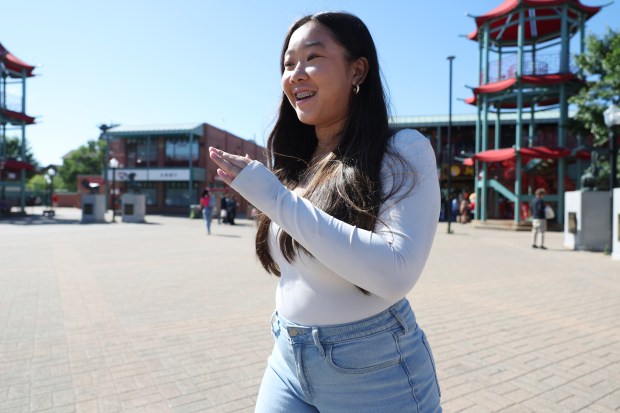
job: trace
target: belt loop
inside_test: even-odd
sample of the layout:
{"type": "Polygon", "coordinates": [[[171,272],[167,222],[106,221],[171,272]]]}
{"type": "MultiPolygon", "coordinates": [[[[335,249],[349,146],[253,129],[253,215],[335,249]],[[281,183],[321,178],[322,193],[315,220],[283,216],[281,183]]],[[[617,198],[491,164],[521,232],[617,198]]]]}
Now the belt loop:
{"type": "Polygon", "coordinates": [[[312,335],[315,345],[318,347],[321,358],[325,358],[325,352],[323,347],[320,342],[319,337],[319,333],[318,328],[314,327],[312,330],[312,335]]]}
{"type": "Polygon", "coordinates": [[[276,338],[279,337],[280,333],[280,325],[277,313],[277,311],[272,314],[271,321],[271,326],[272,332],[276,338]]]}
{"type": "Polygon", "coordinates": [[[389,310],[391,311],[391,312],[397,319],[403,328],[405,334],[408,333],[409,328],[406,322],[399,313],[396,309],[393,308],[389,310]]]}

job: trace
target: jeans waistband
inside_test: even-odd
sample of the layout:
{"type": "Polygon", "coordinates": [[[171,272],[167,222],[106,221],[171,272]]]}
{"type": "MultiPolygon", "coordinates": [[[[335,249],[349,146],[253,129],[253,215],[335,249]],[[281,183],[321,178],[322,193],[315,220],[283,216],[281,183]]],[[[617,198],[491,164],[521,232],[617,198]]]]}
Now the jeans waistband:
{"type": "Polygon", "coordinates": [[[300,325],[285,319],[275,312],[272,318],[272,328],[275,334],[284,333],[295,342],[300,342],[317,343],[317,341],[324,343],[336,342],[344,340],[359,338],[383,331],[399,323],[406,332],[415,326],[416,322],[415,316],[407,299],[403,299],[382,312],[366,319],[354,322],[334,325],[312,326],[306,326],[300,325]]]}

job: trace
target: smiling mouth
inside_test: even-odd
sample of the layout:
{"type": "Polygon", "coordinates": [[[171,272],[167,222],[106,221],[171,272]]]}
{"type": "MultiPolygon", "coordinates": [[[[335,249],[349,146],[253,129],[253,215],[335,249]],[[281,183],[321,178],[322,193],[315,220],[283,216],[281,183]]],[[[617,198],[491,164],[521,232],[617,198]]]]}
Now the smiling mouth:
{"type": "Polygon", "coordinates": [[[295,97],[297,101],[301,101],[312,97],[316,95],[316,92],[301,92],[295,94],[295,97]]]}

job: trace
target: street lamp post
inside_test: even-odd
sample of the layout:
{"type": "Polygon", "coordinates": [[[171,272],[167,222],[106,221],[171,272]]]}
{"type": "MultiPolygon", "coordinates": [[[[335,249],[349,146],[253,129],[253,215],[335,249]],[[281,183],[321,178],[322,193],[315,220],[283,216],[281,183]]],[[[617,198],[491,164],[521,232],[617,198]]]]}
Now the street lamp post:
{"type": "Polygon", "coordinates": [[[452,73],[453,61],[456,56],[448,56],[446,60],[449,60],[449,100],[448,123],[448,131],[447,135],[448,145],[448,155],[447,188],[447,216],[448,220],[447,233],[450,234],[451,232],[451,217],[452,213],[451,186],[452,153],[451,131],[452,127],[452,73]]]}
{"type": "Polygon", "coordinates": [[[112,181],[111,196],[113,217],[112,222],[115,222],[116,206],[116,170],[119,166],[119,161],[115,158],[111,158],[109,161],[109,166],[112,172],[112,181]]]}
{"type": "Polygon", "coordinates": [[[617,183],[617,146],[615,128],[620,125],[620,108],[612,103],[604,112],[604,117],[605,123],[609,130],[609,140],[610,162],[611,171],[610,176],[610,188],[612,189],[616,187],[617,183]]]}
{"type": "MultiPolygon", "coordinates": [[[[610,211],[611,219],[610,224],[613,224],[614,189],[617,185],[617,146],[615,130],[620,124],[620,108],[613,104],[611,104],[604,112],[604,121],[609,130],[609,150],[610,172],[610,176],[609,180],[610,186],[610,211]]],[[[610,248],[613,244],[613,229],[611,232],[611,239],[610,248]]]]}
{"type": "Polygon", "coordinates": [[[52,218],[55,214],[53,207],[53,179],[56,173],[55,169],[51,167],[49,167],[44,176],[46,181],[49,185],[49,209],[44,211],[42,215],[46,215],[52,218]]]}
{"type": "MultiPolygon", "coordinates": [[[[108,173],[107,169],[109,165],[110,159],[110,137],[108,131],[113,128],[119,126],[119,124],[102,124],[98,126],[101,132],[99,138],[100,142],[101,141],[105,140],[106,146],[105,154],[105,158],[103,164],[104,173],[103,175],[107,182],[108,173]]],[[[109,191],[106,191],[105,199],[106,211],[109,204],[109,191]]]]}

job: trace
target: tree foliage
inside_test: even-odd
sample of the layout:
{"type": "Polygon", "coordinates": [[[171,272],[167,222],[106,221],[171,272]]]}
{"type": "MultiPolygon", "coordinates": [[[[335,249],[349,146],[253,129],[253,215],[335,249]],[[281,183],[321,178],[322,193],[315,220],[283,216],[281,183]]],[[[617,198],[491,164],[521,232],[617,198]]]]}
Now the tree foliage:
{"type": "MultiPolygon", "coordinates": [[[[26,187],[30,190],[40,192],[45,192],[49,190],[50,185],[45,178],[44,174],[37,174],[27,181],[26,187]]],[[[54,190],[67,189],[62,177],[57,174],[53,179],[53,184],[54,190]]]]}
{"type": "MultiPolygon", "coordinates": [[[[5,151],[7,159],[13,159],[18,160],[34,165],[36,171],[38,167],[38,163],[35,158],[31,148],[27,140],[24,150],[24,156],[22,159],[21,150],[21,139],[17,137],[6,137],[6,142],[5,151]]],[[[32,171],[27,171],[26,176],[30,178],[36,173],[32,171]]],[[[0,136],[0,146],[2,144],[0,136]]]]}
{"type": "Polygon", "coordinates": [[[63,159],[63,164],[59,169],[59,174],[64,182],[67,189],[75,191],[77,186],[76,181],[78,175],[89,174],[93,175],[102,174],[105,156],[105,142],[100,140],[90,140],[84,145],[73,151],[63,159]]]}
{"type": "Polygon", "coordinates": [[[609,133],[604,121],[603,112],[612,103],[618,105],[620,101],[620,33],[610,29],[600,38],[591,34],[587,38],[587,51],[576,57],[576,63],[580,71],[586,80],[584,87],[580,89],[579,93],[571,98],[569,102],[577,106],[576,120],[582,129],[593,134],[595,138],[595,146],[602,146],[608,144],[609,133]]]}

